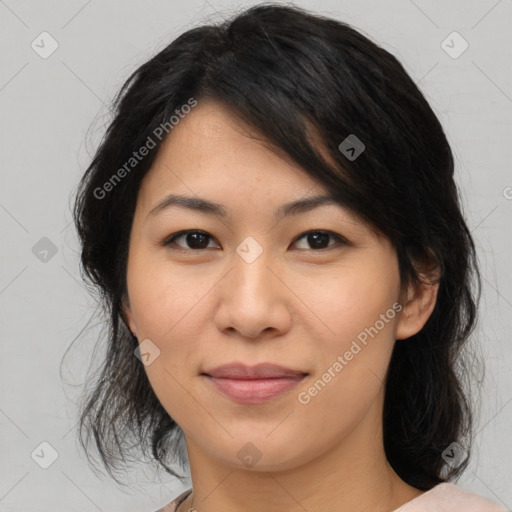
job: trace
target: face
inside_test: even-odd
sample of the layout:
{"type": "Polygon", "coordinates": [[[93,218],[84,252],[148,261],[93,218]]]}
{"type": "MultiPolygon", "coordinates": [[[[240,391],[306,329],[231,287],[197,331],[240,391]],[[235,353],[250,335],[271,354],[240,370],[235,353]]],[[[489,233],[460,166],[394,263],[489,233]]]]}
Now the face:
{"type": "MultiPolygon", "coordinates": [[[[328,194],[327,190],[298,167],[277,156],[219,104],[204,101],[174,127],[141,185],[130,238],[127,274],[128,301],[126,311],[130,327],[149,354],[145,368],[149,381],[162,405],[183,430],[188,444],[226,464],[243,467],[246,453],[260,458],[253,469],[263,471],[291,468],[333,449],[366,424],[379,425],[383,394],[383,381],[395,340],[417,332],[428,316],[405,314],[400,304],[401,292],[396,252],[388,241],[374,232],[354,214],[334,203],[294,210],[278,215],[285,204],[328,194]],[[249,383],[244,398],[225,395],[205,372],[228,363],[252,365],[270,362],[307,375],[282,381],[291,387],[261,398],[249,383]],[[219,204],[224,213],[173,204],[150,212],[171,193],[219,204]]],[[[258,381],[263,395],[279,380],[258,381]]]]}

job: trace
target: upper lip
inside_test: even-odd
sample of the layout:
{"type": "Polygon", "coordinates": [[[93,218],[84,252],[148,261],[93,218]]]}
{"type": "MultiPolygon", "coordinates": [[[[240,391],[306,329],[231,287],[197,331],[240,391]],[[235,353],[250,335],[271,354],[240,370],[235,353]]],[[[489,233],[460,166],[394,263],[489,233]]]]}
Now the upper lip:
{"type": "Polygon", "coordinates": [[[306,372],[286,368],[279,365],[268,363],[262,363],[254,366],[250,366],[239,363],[229,363],[231,364],[222,365],[204,372],[202,373],[209,376],[217,378],[244,379],[260,379],[269,378],[292,377],[301,377],[307,374],[306,372]]]}

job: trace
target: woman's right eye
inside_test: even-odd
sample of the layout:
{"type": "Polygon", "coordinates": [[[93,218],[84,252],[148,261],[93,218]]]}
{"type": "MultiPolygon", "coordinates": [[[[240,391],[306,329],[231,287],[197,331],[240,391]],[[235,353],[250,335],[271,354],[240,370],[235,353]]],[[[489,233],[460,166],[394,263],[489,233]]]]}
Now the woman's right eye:
{"type": "Polygon", "coordinates": [[[206,232],[195,230],[185,230],[174,234],[163,241],[162,245],[168,247],[172,250],[191,250],[195,251],[207,249],[208,247],[208,239],[214,238],[206,232]],[[183,238],[188,246],[184,246],[176,243],[176,240],[182,239],[183,238]]]}

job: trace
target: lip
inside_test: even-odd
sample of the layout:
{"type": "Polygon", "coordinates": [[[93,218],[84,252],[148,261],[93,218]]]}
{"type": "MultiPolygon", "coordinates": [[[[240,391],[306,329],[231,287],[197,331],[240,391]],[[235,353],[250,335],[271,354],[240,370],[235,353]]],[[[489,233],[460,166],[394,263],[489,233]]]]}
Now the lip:
{"type": "Polygon", "coordinates": [[[255,379],[264,379],[290,377],[299,377],[304,376],[307,372],[295,370],[271,363],[262,363],[251,366],[240,363],[230,363],[208,370],[202,373],[215,378],[238,379],[242,379],[246,380],[255,379]]]}
{"type": "Polygon", "coordinates": [[[237,363],[233,363],[214,368],[201,374],[219,391],[229,398],[239,403],[254,404],[266,402],[279,396],[294,387],[306,377],[309,373],[286,368],[278,365],[267,363],[262,363],[255,366],[249,366],[237,363]]]}

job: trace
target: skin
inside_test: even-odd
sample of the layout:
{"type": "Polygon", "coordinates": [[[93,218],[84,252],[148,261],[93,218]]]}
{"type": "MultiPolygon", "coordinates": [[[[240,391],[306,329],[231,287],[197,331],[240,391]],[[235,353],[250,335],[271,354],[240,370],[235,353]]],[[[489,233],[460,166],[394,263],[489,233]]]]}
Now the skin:
{"type": "Polygon", "coordinates": [[[174,127],[141,185],[130,238],[127,274],[128,297],[124,306],[130,328],[140,341],[150,338],[161,354],[144,369],[160,402],[185,433],[194,493],[178,509],[203,512],[314,511],[389,512],[423,493],[401,481],[386,460],[382,438],[383,382],[395,341],[418,333],[434,309],[437,285],[401,286],[396,252],[387,239],[377,234],[352,212],[338,205],[324,205],[308,212],[277,220],[273,211],[284,203],[329,192],[301,169],[271,150],[224,106],[206,99],[174,127]],[[215,390],[200,372],[229,362],[255,363],[270,362],[310,373],[297,387],[266,403],[253,405],[236,403],[215,390]],[[298,402],[298,394],[308,390],[350,347],[353,340],[397,303],[404,307],[306,404],[298,402]],[[230,214],[225,218],[173,206],[152,217],[147,214],[168,193],[198,196],[224,205],[230,214]],[[185,229],[205,231],[209,235],[202,246],[181,236],[173,247],[160,245],[171,235],[185,229]],[[235,250],[248,235],[257,241],[263,252],[249,264],[235,250]],[[328,230],[350,241],[345,245],[332,236],[319,249],[302,234],[312,230],[328,230]],[[236,454],[250,442],[262,457],[249,468],[236,454]]]}

